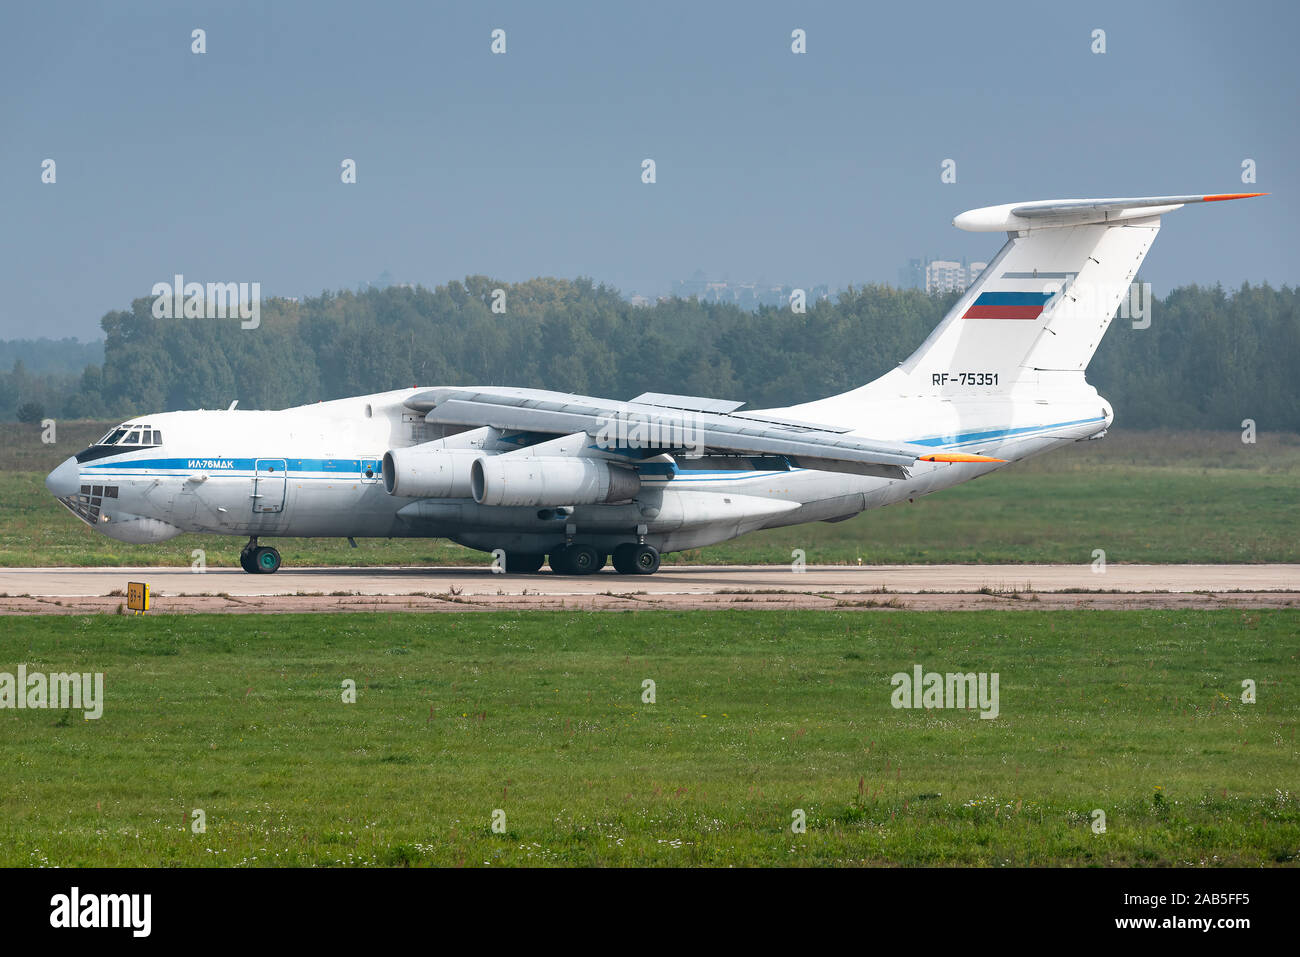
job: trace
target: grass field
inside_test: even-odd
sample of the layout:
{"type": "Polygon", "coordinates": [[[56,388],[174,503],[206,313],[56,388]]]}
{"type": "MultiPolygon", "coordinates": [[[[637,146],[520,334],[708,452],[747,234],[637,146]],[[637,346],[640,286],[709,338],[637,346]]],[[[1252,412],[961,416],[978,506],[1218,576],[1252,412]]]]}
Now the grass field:
{"type": "MultiPolygon", "coordinates": [[[[1094,549],[1105,549],[1109,562],[1300,562],[1300,435],[1262,433],[1254,446],[1241,443],[1239,433],[1116,433],[1101,441],[1080,443],[915,502],[871,511],[840,524],[819,523],[759,532],[728,543],[668,556],[668,563],[789,563],[793,549],[803,549],[809,563],[1090,562],[1094,549]]],[[[189,565],[194,548],[203,548],[210,566],[236,566],[241,539],[187,535],[155,546],[128,546],[94,533],[54,501],[43,486],[44,475],[62,459],[104,434],[106,423],[63,423],[56,446],[41,446],[37,427],[0,425],[0,564],[4,566],[71,565],[189,565]]],[[[442,540],[360,540],[355,550],[342,540],[283,539],[276,542],[287,565],[487,564],[491,557],[442,540]]]]}
{"type": "Polygon", "coordinates": [[[847,865],[1294,865],[1300,858],[1300,779],[1296,735],[1300,709],[1300,612],[664,612],[618,614],[496,613],[469,615],[12,618],[0,640],[0,671],[106,671],[106,710],[97,722],[66,712],[0,709],[0,865],[847,865]],[[893,709],[890,676],[918,664],[937,671],[998,672],[1001,715],[982,721],[974,711],[893,709]],[[1242,680],[1258,686],[1258,704],[1242,704],[1242,680]],[[357,703],[341,703],[343,680],[356,681],[357,703]],[[643,680],[656,682],[656,703],[642,703],[643,680]],[[188,827],[195,808],[206,814],[206,833],[188,827]],[[806,813],[807,833],[790,830],[796,808],[806,813]],[[1106,812],[1106,833],[1091,830],[1095,808],[1106,812]],[[504,834],[489,826],[497,809],[505,812],[504,834]]]}

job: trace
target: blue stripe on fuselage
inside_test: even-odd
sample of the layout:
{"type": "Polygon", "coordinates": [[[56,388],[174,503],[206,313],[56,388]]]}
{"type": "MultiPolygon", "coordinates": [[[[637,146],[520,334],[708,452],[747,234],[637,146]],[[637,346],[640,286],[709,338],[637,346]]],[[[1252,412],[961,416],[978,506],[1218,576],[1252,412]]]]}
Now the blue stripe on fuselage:
{"type": "Polygon", "coordinates": [[[112,462],[104,461],[84,466],[82,470],[101,470],[105,471],[126,470],[190,471],[201,470],[219,474],[226,473],[254,472],[257,461],[283,463],[289,471],[331,474],[361,473],[363,469],[363,462],[379,463],[380,459],[299,459],[276,456],[259,456],[255,458],[229,458],[217,456],[155,459],[144,459],[112,462]]]}
{"type": "Polygon", "coordinates": [[[1044,425],[990,430],[911,440],[911,444],[930,447],[951,448],[966,444],[1000,438],[1024,435],[1028,433],[1066,427],[1094,422],[1105,422],[1104,416],[1044,425]]]}
{"type": "MultiPolygon", "coordinates": [[[[196,457],[134,460],[113,462],[103,461],[83,466],[82,472],[102,473],[131,472],[145,470],[183,472],[202,470],[215,474],[252,475],[257,461],[284,461],[288,472],[295,478],[328,478],[334,475],[356,477],[361,475],[364,462],[376,463],[378,459],[302,459],[260,456],[253,458],[196,457]]],[[[963,445],[1095,422],[1105,422],[1104,416],[1042,425],[985,430],[908,440],[910,444],[932,448],[955,448],[963,445]]],[[[680,470],[677,481],[690,481],[697,477],[707,475],[758,477],[768,475],[786,474],[778,471],[742,472],[731,470],[680,470]]],[[[654,463],[655,466],[667,467],[667,463],[654,463]]]]}

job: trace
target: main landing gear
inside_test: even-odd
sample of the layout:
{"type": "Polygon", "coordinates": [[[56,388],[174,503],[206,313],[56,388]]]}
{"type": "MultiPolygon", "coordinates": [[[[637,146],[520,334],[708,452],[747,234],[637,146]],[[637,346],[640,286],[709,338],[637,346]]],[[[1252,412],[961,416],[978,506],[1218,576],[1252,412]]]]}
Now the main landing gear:
{"type": "MultiPolygon", "coordinates": [[[[551,570],[560,575],[587,575],[600,571],[605,565],[609,556],[590,545],[575,543],[558,547],[549,556],[551,570]]],[[[648,544],[626,543],[615,548],[612,558],[615,569],[621,574],[652,574],[660,568],[660,556],[658,550],[648,544]]]]}
{"type": "Polygon", "coordinates": [[[507,552],[504,564],[506,573],[519,574],[529,574],[538,572],[546,559],[545,554],[535,553],[507,552]]]}
{"type": "Polygon", "coordinates": [[[606,554],[589,545],[575,543],[558,547],[549,555],[550,565],[555,573],[565,575],[582,575],[593,574],[605,566],[608,557],[606,554]]]}
{"type": "Polygon", "coordinates": [[[615,569],[622,574],[639,574],[648,575],[657,572],[660,566],[660,553],[654,547],[643,544],[627,543],[617,547],[613,554],[613,561],[615,569]]]}
{"type": "Polygon", "coordinates": [[[253,535],[240,554],[240,564],[245,572],[254,573],[270,574],[278,571],[281,566],[281,556],[275,548],[258,545],[257,537],[253,535]]]}

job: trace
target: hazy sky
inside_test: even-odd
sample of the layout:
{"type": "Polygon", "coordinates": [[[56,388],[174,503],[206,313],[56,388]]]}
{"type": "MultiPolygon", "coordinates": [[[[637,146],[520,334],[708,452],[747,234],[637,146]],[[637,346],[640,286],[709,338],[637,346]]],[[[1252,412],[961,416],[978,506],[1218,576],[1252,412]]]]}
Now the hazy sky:
{"type": "Polygon", "coordinates": [[[512,281],[539,275],[589,276],[626,290],[659,291],[701,267],[710,275],[808,285],[895,281],[899,265],[914,256],[989,258],[1002,237],[955,231],[951,217],[971,207],[1042,198],[1272,190],[1268,198],[1182,210],[1170,216],[1142,271],[1160,295],[1173,284],[1299,281],[1300,71],[1295,46],[1300,17],[1295,3],[889,3],[298,3],[261,1],[210,3],[8,4],[0,18],[1,119],[0,337],[99,335],[98,319],[179,272],[191,281],[261,281],[264,296],[349,288],[388,269],[396,280],[434,285],[477,272],[512,281]],[[1244,158],[1256,160],[1258,186],[1240,182],[1244,158]],[[191,30],[206,29],[207,53],[191,54],[191,30]],[[507,54],[490,53],[492,29],[506,30],[507,54]],[[357,161],[357,184],[339,182],[344,158],[357,161]],[[957,184],[940,183],[943,159],[957,161],[957,184]],[[807,31],[807,54],[791,53],[792,29],[807,31]],[[641,183],[641,161],[655,159],[658,183],[641,183]],[[57,161],[57,183],[41,183],[43,159],[57,161]],[[1106,30],[1106,54],[1090,52],[1095,28],[1106,30]]]}

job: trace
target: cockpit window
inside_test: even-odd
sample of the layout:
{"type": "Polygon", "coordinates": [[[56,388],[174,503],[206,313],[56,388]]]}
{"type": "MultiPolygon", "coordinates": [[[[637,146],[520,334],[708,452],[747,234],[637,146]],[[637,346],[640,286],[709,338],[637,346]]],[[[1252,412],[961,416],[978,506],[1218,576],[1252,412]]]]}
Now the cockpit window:
{"type": "Polygon", "coordinates": [[[111,430],[96,443],[75,456],[76,460],[81,463],[129,453],[161,445],[163,434],[147,425],[127,424],[111,430]]]}
{"type": "Polygon", "coordinates": [[[121,426],[108,433],[94,444],[99,447],[120,445],[125,446],[144,446],[159,445],[162,441],[161,432],[148,426],[121,426]]]}

